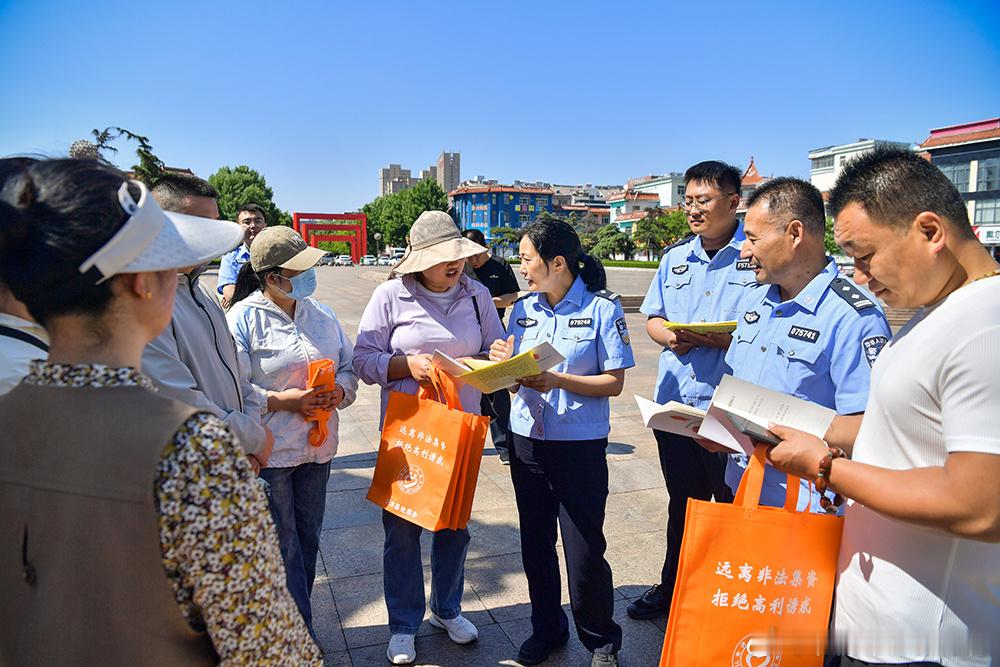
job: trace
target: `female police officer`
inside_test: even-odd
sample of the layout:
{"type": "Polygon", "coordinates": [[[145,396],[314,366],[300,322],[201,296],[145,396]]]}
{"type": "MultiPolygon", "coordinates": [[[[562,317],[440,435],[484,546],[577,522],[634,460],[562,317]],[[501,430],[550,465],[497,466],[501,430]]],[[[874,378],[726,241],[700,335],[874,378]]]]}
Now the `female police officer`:
{"type": "Polygon", "coordinates": [[[560,604],[560,572],[555,548],[557,519],[562,532],[573,616],[581,642],[594,654],[593,665],[617,665],[617,653],[621,646],[622,629],[613,621],[613,589],[611,568],[603,557],[606,547],[603,525],[608,488],[608,470],[605,452],[609,430],[609,396],[621,394],[626,369],[635,365],[623,313],[616,296],[605,290],[605,270],[597,260],[584,253],[577,233],[565,222],[550,219],[533,223],[524,229],[520,243],[521,271],[531,293],[514,304],[506,341],[496,341],[491,348],[491,359],[498,361],[547,341],[566,358],[554,370],[521,379],[512,402],[510,425],[512,433],[511,471],[519,514],[522,560],[529,586],[533,633],[520,647],[518,659],[525,666],[539,663],[568,641],[568,623],[560,604]]]}

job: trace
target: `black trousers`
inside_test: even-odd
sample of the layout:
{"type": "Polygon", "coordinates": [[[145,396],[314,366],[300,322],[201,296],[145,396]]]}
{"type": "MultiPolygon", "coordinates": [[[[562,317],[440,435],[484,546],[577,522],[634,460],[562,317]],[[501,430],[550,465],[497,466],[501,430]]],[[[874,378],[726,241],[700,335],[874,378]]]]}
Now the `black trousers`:
{"type": "Polygon", "coordinates": [[[556,551],[557,523],[562,535],[572,612],[578,635],[585,647],[591,651],[610,646],[616,651],[621,648],[622,630],[613,620],[614,594],[611,569],[604,557],[606,545],[603,529],[608,492],[607,439],[568,441],[544,441],[512,434],[511,471],[519,516],[523,568],[527,578],[532,609],[531,620],[534,634],[554,642],[568,630],[568,621],[562,609],[559,565],[556,551]]]}
{"type": "Polygon", "coordinates": [[[670,598],[674,589],[685,522],[687,502],[689,498],[708,500],[714,496],[717,502],[732,502],[734,496],[725,481],[726,454],[710,452],[700,446],[690,438],[661,431],[653,430],[657,442],[660,465],[669,497],[666,533],[666,554],[661,574],[661,584],[666,595],[670,598]]]}
{"type": "Polygon", "coordinates": [[[510,400],[510,393],[506,388],[490,394],[483,394],[481,400],[481,411],[484,416],[490,417],[490,431],[493,444],[497,451],[510,449],[510,439],[509,418],[511,405],[510,400]]]}

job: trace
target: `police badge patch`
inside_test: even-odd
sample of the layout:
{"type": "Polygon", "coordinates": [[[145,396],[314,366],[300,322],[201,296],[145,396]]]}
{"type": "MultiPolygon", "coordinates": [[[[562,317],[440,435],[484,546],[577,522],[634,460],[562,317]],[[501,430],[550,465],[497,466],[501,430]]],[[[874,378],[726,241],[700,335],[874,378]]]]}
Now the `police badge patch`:
{"type": "Polygon", "coordinates": [[[887,344],[888,338],[884,336],[876,336],[867,338],[862,341],[862,346],[866,360],[871,368],[883,347],[887,344]]]}
{"type": "Polygon", "coordinates": [[[735,267],[737,271],[748,271],[752,270],[752,265],[750,260],[745,260],[741,259],[737,261],[737,262],[735,267]]]}
{"type": "Polygon", "coordinates": [[[744,314],[744,321],[748,324],[754,324],[759,320],[760,316],[756,311],[749,311],[744,314]]]}
{"type": "Polygon", "coordinates": [[[625,345],[630,345],[630,339],[626,323],[625,318],[620,318],[615,321],[616,328],[618,333],[622,340],[625,345]]]}
{"type": "Polygon", "coordinates": [[[672,273],[679,275],[683,274],[687,272],[689,267],[688,264],[685,264],[676,266],[671,269],[672,273]]]}
{"type": "Polygon", "coordinates": [[[518,326],[525,327],[525,328],[532,327],[537,325],[537,320],[530,318],[519,318],[517,321],[518,326]]]}

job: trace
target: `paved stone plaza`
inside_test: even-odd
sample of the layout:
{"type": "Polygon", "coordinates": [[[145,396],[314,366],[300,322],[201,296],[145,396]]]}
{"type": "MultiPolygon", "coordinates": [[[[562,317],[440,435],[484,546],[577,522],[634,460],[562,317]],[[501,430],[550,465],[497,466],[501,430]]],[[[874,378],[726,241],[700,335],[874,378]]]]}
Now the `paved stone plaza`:
{"type": "MultiPolygon", "coordinates": [[[[386,665],[385,651],[389,636],[382,592],[382,531],[379,509],[364,499],[374,468],[379,439],[377,427],[379,388],[362,384],[356,402],[341,414],[340,443],[329,480],[320,563],[313,595],[315,628],[328,665],[386,665]]],[[[636,622],[625,616],[626,605],[657,580],[663,557],[667,498],[651,433],[641,425],[632,394],[650,395],[655,377],[657,348],[644,333],[644,315],[627,315],[638,366],[628,372],[624,393],[611,401],[612,425],[609,450],[610,490],[605,528],[616,590],[616,619],[624,629],[623,665],[656,665],[664,632],[664,620],[636,622]]],[[[508,467],[501,466],[488,440],[469,526],[471,541],[467,562],[463,613],[479,627],[479,641],[467,646],[455,646],[443,632],[424,623],[417,639],[418,665],[466,666],[471,665],[516,665],[517,647],[530,633],[527,585],[522,572],[516,508],[508,467]]],[[[319,285],[316,297],[334,309],[349,336],[355,337],[360,316],[372,290],[385,275],[385,269],[369,267],[318,267],[319,285]]],[[[629,294],[644,292],[653,271],[610,269],[609,288],[629,294]]],[[[554,655],[545,665],[590,665],[590,656],[572,633],[569,646],[554,655]]],[[[424,537],[425,584],[429,593],[429,532],[424,537]]],[[[565,577],[563,601],[569,614],[565,577]]]]}

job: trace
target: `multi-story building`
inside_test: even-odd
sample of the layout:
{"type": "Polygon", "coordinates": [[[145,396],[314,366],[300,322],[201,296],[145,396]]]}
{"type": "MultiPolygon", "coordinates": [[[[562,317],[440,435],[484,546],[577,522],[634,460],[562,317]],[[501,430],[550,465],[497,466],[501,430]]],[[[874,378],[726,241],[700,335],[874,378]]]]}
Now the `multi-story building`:
{"type": "Polygon", "coordinates": [[[394,194],[412,187],[423,180],[432,180],[437,182],[446,193],[454,189],[460,184],[460,154],[456,152],[452,153],[442,151],[438,159],[437,165],[431,165],[419,172],[419,176],[415,178],[411,175],[411,170],[402,168],[400,164],[391,164],[379,170],[379,196],[394,194]]]}
{"type": "Polygon", "coordinates": [[[460,171],[460,152],[448,152],[442,151],[438,159],[436,168],[432,166],[431,169],[435,170],[436,178],[437,182],[446,193],[455,190],[461,182],[460,171]]]}
{"type": "Polygon", "coordinates": [[[618,224],[621,229],[621,220],[629,215],[629,220],[640,219],[644,216],[646,211],[660,206],[659,196],[654,192],[645,192],[626,189],[609,197],[608,202],[610,206],[610,223],[618,224]],[[637,218],[631,214],[640,214],[637,218]]]}
{"type": "Polygon", "coordinates": [[[417,182],[411,177],[411,173],[409,169],[404,169],[398,164],[391,164],[379,170],[379,195],[383,196],[396,193],[409,188],[417,182]]]}
{"type": "Polygon", "coordinates": [[[626,189],[636,191],[656,194],[661,208],[673,208],[683,203],[685,191],[684,174],[677,172],[672,172],[662,175],[651,175],[627,180],[626,189]]]}
{"type": "Polygon", "coordinates": [[[737,211],[737,217],[741,222],[745,217],[747,209],[747,201],[754,189],[771,177],[765,177],[761,176],[755,164],[753,156],[751,156],[750,163],[741,178],[740,202],[737,211]]]}
{"type": "Polygon", "coordinates": [[[452,214],[461,229],[480,229],[489,241],[491,237],[490,230],[497,227],[519,228],[532,221],[543,211],[558,216],[563,215],[553,207],[552,199],[553,193],[552,188],[525,186],[501,185],[494,183],[473,181],[465,183],[448,194],[452,204],[452,214]]]}
{"type": "Polygon", "coordinates": [[[810,182],[825,195],[833,186],[843,167],[850,159],[873,150],[877,147],[889,147],[907,150],[911,148],[910,143],[873,139],[861,138],[855,142],[841,145],[829,146],[812,150],[808,154],[810,165],[810,182]]]}
{"type": "Polygon", "coordinates": [[[985,120],[933,129],[927,139],[919,145],[919,149],[929,155],[930,159],[956,186],[968,206],[969,218],[981,242],[997,253],[1000,249],[1000,117],[985,120]]]}

